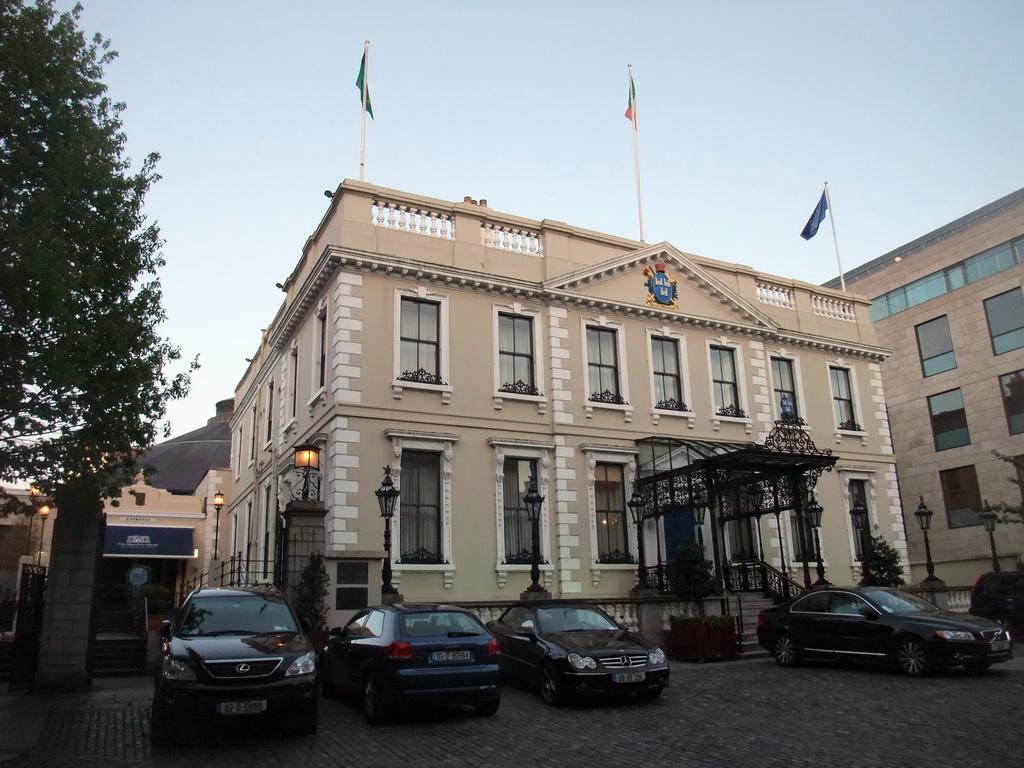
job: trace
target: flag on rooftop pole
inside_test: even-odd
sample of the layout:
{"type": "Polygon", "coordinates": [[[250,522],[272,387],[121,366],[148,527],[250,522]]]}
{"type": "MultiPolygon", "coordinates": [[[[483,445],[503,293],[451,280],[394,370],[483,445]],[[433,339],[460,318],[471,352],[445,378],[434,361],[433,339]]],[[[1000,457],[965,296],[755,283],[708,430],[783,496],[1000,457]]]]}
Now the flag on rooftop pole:
{"type": "Polygon", "coordinates": [[[628,65],[629,73],[629,89],[628,104],[625,113],[625,117],[633,123],[634,130],[637,130],[636,105],[636,99],[635,88],[631,73],[631,65],[628,65]]]}
{"type": "Polygon", "coordinates": [[[364,181],[366,119],[366,115],[373,116],[368,87],[367,68],[369,43],[367,39],[364,45],[364,51],[361,61],[359,72],[355,83],[360,90],[361,98],[361,133],[359,167],[359,180],[364,181]]]}
{"type": "Polygon", "coordinates": [[[358,75],[355,83],[361,94],[361,102],[365,111],[373,118],[372,106],[368,89],[368,83],[366,75],[366,71],[369,41],[366,41],[358,75]]]}
{"type": "Polygon", "coordinates": [[[824,190],[815,208],[801,233],[801,237],[807,240],[811,239],[817,232],[821,223],[824,219],[828,207],[826,194],[824,190]]]}
{"type": "Polygon", "coordinates": [[[632,128],[635,171],[636,177],[639,229],[639,236],[640,242],[645,242],[642,209],[640,176],[638,156],[637,127],[637,115],[636,96],[631,69],[631,65],[627,65],[629,80],[629,92],[628,105],[624,116],[632,122],[632,128]]]}
{"type": "Polygon", "coordinates": [[[845,277],[843,271],[833,210],[831,205],[827,181],[825,181],[822,195],[805,227],[801,233],[801,237],[808,240],[816,234],[827,212],[830,220],[840,279],[841,291],[846,291],[845,277]]]}

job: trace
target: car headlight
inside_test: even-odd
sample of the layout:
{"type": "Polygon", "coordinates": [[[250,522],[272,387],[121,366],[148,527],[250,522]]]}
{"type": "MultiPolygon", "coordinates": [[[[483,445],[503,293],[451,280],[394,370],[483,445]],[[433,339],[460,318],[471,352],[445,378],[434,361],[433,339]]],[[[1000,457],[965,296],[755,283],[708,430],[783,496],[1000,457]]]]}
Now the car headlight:
{"type": "Polygon", "coordinates": [[[659,665],[665,663],[666,659],[665,653],[659,646],[649,652],[648,659],[650,664],[659,665]]]}
{"type": "Polygon", "coordinates": [[[936,635],[947,640],[962,641],[972,641],[976,639],[973,633],[968,631],[946,630],[937,630],[936,635]]]}
{"type": "Polygon", "coordinates": [[[588,656],[584,656],[576,653],[570,653],[567,658],[569,663],[573,668],[577,669],[596,668],[596,662],[594,658],[588,656]]]}
{"type": "Polygon", "coordinates": [[[286,672],[286,676],[304,675],[314,673],[316,669],[316,658],[314,652],[310,651],[300,656],[293,661],[286,672]]]}
{"type": "Polygon", "coordinates": [[[197,677],[192,668],[182,661],[173,658],[168,656],[164,658],[161,673],[162,677],[167,680],[181,681],[185,682],[196,681],[197,677]]]}

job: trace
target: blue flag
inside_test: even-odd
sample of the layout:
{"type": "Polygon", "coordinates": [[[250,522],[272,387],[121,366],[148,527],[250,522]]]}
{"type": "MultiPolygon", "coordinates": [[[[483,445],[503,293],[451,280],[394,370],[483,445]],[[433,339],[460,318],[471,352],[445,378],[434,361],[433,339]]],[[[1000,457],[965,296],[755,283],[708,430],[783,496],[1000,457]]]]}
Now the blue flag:
{"type": "Polygon", "coordinates": [[[817,232],[819,227],[825,216],[828,206],[826,198],[826,193],[823,191],[822,195],[806,225],[801,233],[801,237],[807,240],[811,239],[817,232]]]}

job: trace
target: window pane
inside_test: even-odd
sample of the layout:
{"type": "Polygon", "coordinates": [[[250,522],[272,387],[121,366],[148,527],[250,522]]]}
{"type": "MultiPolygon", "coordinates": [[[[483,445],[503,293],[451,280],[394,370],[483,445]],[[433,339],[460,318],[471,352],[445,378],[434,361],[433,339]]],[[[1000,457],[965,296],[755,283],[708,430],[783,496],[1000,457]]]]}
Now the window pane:
{"type": "Polygon", "coordinates": [[[624,484],[623,465],[598,463],[595,468],[595,501],[597,522],[598,558],[600,562],[631,562],[632,559],[627,550],[624,484]]]}
{"type": "Polygon", "coordinates": [[[946,315],[916,326],[916,331],[923,372],[925,376],[930,376],[956,367],[953,345],[946,315]]]}
{"type": "Polygon", "coordinates": [[[1024,433],[1024,369],[1000,377],[1000,384],[1008,426],[1010,434],[1024,433]]]}
{"type": "Polygon", "coordinates": [[[1024,346],[1024,297],[1018,287],[1017,288],[994,297],[986,299],[984,303],[991,337],[995,354],[1000,354],[1024,346]]]}
{"type": "Polygon", "coordinates": [[[961,390],[955,389],[929,397],[928,402],[936,450],[939,451],[970,444],[970,438],[961,390]]]}
{"type": "Polygon", "coordinates": [[[798,417],[799,413],[794,380],[794,366],[791,360],[776,358],[771,358],[772,375],[776,407],[780,415],[788,413],[798,417]]]}
{"type": "Polygon", "coordinates": [[[501,378],[499,385],[500,391],[509,391],[521,394],[540,394],[535,385],[533,346],[532,317],[499,314],[499,374],[501,378]]]}
{"type": "Polygon", "coordinates": [[[853,406],[852,393],[849,370],[840,368],[830,368],[830,375],[832,387],[834,411],[837,426],[841,429],[861,430],[861,428],[856,419],[853,406]]]}
{"type": "Polygon", "coordinates": [[[952,528],[981,525],[981,519],[975,511],[981,504],[975,467],[971,465],[942,471],[939,473],[947,515],[948,525],[952,528]]]}
{"type": "Polygon", "coordinates": [[[510,457],[506,457],[503,466],[503,492],[504,538],[505,544],[504,563],[532,563],[532,526],[527,515],[524,497],[529,488],[531,478],[535,477],[535,461],[510,457]]]}
{"type": "Polygon", "coordinates": [[[618,336],[614,330],[601,328],[587,328],[588,366],[588,378],[590,389],[590,399],[606,402],[623,403],[620,391],[616,344],[618,336]]]}
{"type": "Polygon", "coordinates": [[[682,409],[683,403],[678,348],[678,344],[674,339],[652,338],[652,361],[654,378],[656,407],[661,408],[677,406],[682,409]]]}
{"type": "Polygon", "coordinates": [[[402,456],[401,477],[400,514],[401,541],[400,546],[400,563],[439,563],[443,561],[441,550],[440,460],[440,453],[416,451],[405,451],[402,456]]]}

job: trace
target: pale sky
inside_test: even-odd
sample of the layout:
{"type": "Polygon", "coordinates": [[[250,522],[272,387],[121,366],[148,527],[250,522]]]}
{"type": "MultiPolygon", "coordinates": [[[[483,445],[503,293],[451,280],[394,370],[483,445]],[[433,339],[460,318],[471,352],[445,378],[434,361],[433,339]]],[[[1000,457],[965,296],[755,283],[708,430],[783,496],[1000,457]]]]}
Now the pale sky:
{"type": "Polygon", "coordinates": [[[798,236],[828,181],[844,269],[860,265],[1024,186],[1024,3],[1019,0],[718,0],[514,0],[360,0],[83,0],[82,31],[103,33],[121,56],[105,70],[110,97],[123,103],[129,155],[137,165],[151,150],[161,153],[160,181],[147,197],[147,214],[161,226],[167,264],[161,274],[168,319],[161,331],[189,358],[200,357],[191,396],[168,409],[174,437],[205,425],[217,401],[230,397],[284,296],[274,285],[286,278],[329,204],[322,192],[359,175],[360,103],[355,81],[365,40],[371,40],[368,79],[375,119],[367,121],[366,182],[450,201],[484,197],[495,211],[639,238],[632,133],[627,119],[628,65],[632,64],[638,104],[640,175],[646,243],[667,241],[681,250],[817,284],[838,275],[831,227],[826,223],[810,242],[798,236]]]}

